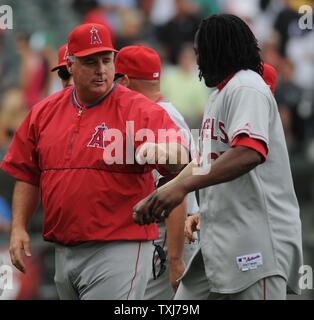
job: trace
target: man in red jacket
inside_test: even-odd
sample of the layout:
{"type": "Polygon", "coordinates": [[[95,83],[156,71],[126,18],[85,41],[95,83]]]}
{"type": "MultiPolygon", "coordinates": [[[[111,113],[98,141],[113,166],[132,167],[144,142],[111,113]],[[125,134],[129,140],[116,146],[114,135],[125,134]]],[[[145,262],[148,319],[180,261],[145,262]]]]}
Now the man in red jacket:
{"type": "Polygon", "coordinates": [[[75,84],[49,97],[34,106],[16,133],[12,143],[0,167],[17,179],[13,199],[13,214],[10,245],[11,261],[20,271],[25,272],[24,255],[30,256],[30,238],[25,228],[37,205],[40,192],[44,213],[43,238],[56,244],[56,269],[55,280],[60,299],[142,299],[151,269],[150,260],[152,253],[151,241],[158,237],[157,225],[139,226],[132,221],[132,208],[136,203],[154,190],[152,171],[155,167],[161,171],[178,172],[183,164],[169,164],[172,156],[185,155],[184,141],[177,133],[177,128],[164,110],[141,95],[113,83],[115,71],[113,59],[115,50],[112,45],[109,31],[101,24],[84,24],[75,28],[68,37],[69,56],[67,66],[75,84]],[[157,164],[152,162],[156,153],[165,162],[157,164]]]}

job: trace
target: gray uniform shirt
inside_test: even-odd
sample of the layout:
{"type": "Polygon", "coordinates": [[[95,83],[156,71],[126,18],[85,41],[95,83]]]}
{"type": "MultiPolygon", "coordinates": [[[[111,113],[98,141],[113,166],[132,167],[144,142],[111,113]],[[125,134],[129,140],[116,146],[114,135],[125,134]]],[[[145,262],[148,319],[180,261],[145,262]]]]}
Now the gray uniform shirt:
{"type": "Polygon", "coordinates": [[[230,182],[224,183],[200,190],[201,231],[201,241],[200,245],[205,265],[206,274],[212,292],[231,293],[242,291],[260,279],[272,275],[280,275],[287,280],[289,288],[293,291],[299,293],[298,282],[298,271],[302,263],[301,224],[299,216],[299,206],[295,195],[283,129],[275,100],[269,89],[258,74],[249,70],[242,70],[235,75],[221,91],[215,90],[210,96],[204,114],[201,136],[202,140],[202,150],[201,162],[216,158],[229,149],[233,138],[242,133],[246,134],[250,137],[264,142],[268,150],[266,161],[248,173],[230,182]]]}

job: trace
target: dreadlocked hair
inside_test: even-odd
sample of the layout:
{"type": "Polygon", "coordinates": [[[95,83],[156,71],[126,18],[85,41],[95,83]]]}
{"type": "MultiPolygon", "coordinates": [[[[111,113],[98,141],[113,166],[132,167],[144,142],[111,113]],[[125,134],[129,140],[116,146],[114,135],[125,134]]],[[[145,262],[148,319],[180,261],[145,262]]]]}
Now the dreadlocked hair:
{"type": "Polygon", "coordinates": [[[236,16],[228,14],[222,14],[218,15],[213,15],[202,21],[199,26],[197,33],[197,41],[199,60],[200,80],[205,74],[214,80],[218,83],[232,73],[243,69],[245,70],[250,69],[262,75],[263,71],[262,61],[260,55],[260,50],[258,46],[256,38],[246,23],[236,16]]]}

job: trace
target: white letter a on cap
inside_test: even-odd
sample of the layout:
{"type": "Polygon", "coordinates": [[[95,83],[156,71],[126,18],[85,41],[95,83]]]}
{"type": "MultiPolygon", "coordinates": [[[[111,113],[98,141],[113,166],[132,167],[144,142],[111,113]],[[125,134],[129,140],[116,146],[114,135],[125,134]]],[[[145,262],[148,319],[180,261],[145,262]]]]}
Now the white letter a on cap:
{"type": "Polygon", "coordinates": [[[91,44],[93,45],[97,44],[101,44],[102,42],[99,36],[98,31],[94,26],[93,26],[91,30],[90,29],[91,37],[91,44]]]}

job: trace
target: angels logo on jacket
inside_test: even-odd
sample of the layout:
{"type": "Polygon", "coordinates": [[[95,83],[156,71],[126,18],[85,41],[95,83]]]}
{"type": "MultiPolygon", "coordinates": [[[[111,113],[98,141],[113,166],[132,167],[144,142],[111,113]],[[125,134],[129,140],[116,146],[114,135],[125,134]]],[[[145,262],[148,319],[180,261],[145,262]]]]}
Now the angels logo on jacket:
{"type": "Polygon", "coordinates": [[[91,35],[91,43],[92,45],[101,44],[102,42],[98,33],[98,29],[93,26],[90,31],[91,35]]]}
{"type": "Polygon", "coordinates": [[[103,123],[95,127],[95,132],[87,145],[87,147],[92,147],[97,148],[104,149],[104,134],[105,130],[108,130],[108,127],[103,123]]]}

